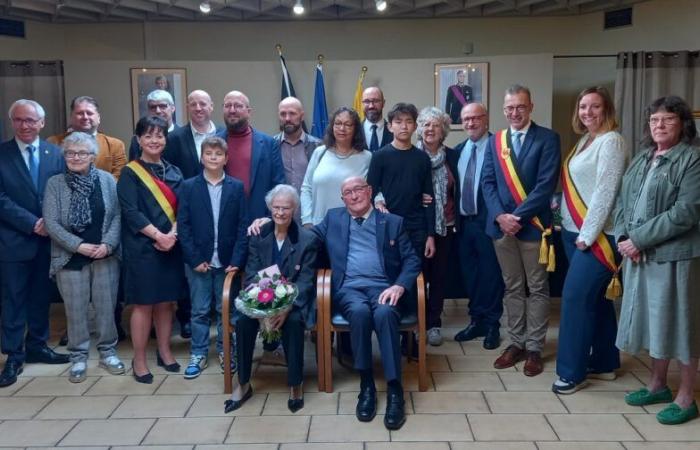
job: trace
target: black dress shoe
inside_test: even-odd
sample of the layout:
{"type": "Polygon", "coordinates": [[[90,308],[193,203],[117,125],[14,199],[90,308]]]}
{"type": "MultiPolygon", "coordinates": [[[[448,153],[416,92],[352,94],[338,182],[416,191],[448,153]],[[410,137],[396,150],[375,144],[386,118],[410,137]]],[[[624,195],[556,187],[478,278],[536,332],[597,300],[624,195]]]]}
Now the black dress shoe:
{"type": "MultiPolygon", "coordinates": [[[[234,400],[230,399],[225,401],[225,413],[229,413],[242,407],[245,402],[252,397],[253,393],[252,386],[249,386],[248,390],[243,396],[240,400],[234,400]]],[[[303,399],[301,399],[302,405],[303,407],[303,399]]]]}
{"type": "Polygon", "coordinates": [[[500,335],[499,328],[494,326],[495,327],[490,327],[487,331],[483,341],[483,348],[490,350],[498,348],[500,345],[500,335]]]}
{"type": "Polygon", "coordinates": [[[358,402],[356,408],[356,416],[359,421],[366,422],[372,421],[376,414],[377,405],[376,394],[376,390],[369,388],[363,388],[358,396],[358,402]]]}
{"type": "Polygon", "coordinates": [[[397,430],[401,428],[406,421],[403,394],[398,392],[389,392],[387,395],[387,405],[384,420],[385,427],[390,430],[397,430]]]}
{"type": "Polygon", "coordinates": [[[0,387],[5,387],[9,386],[13,384],[17,381],[17,377],[23,372],[23,368],[22,364],[15,361],[7,361],[4,368],[0,374],[0,387]]]}
{"type": "Polygon", "coordinates": [[[68,339],[67,332],[64,332],[59,341],[59,346],[66,346],[68,343],[68,339]]]}
{"type": "Polygon", "coordinates": [[[409,357],[413,359],[418,359],[418,344],[417,340],[413,334],[406,333],[402,333],[401,344],[401,352],[402,356],[409,357]],[[412,340],[411,351],[411,356],[408,355],[409,349],[408,351],[409,345],[409,339],[412,340]]]}
{"type": "Polygon", "coordinates": [[[185,322],[187,323],[181,323],[180,330],[180,336],[184,339],[190,339],[192,336],[191,326],[190,322],[185,322]]]}
{"type": "Polygon", "coordinates": [[[132,375],[135,380],[139,383],[146,384],[152,384],[154,379],[154,378],[151,372],[147,372],[146,374],[142,375],[137,375],[135,371],[134,366],[133,359],[131,363],[132,367],[132,375]]]}
{"type": "Polygon", "coordinates": [[[164,368],[167,372],[175,373],[179,373],[179,372],[181,368],[180,364],[176,362],[170,364],[166,364],[163,360],[158,352],[157,353],[157,365],[164,368]]]}
{"type": "Polygon", "coordinates": [[[36,350],[27,350],[26,355],[25,362],[30,363],[60,364],[65,364],[69,363],[69,355],[65,354],[61,354],[57,353],[45,345],[44,347],[36,350]]]}
{"type": "Polygon", "coordinates": [[[288,409],[293,413],[295,413],[304,407],[304,401],[303,396],[302,398],[296,399],[291,399],[293,398],[288,399],[288,409]]]}
{"type": "Polygon", "coordinates": [[[487,332],[486,328],[472,321],[467,327],[456,334],[454,338],[455,341],[459,342],[472,340],[476,338],[485,336],[487,332]]]}

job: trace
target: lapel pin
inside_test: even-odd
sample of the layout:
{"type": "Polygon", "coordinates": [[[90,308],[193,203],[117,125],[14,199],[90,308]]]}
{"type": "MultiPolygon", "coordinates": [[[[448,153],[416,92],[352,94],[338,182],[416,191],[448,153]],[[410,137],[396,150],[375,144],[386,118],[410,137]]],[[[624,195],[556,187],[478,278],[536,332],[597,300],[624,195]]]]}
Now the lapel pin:
{"type": "Polygon", "coordinates": [[[300,265],[295,265],[295,270],[298,270],[296,271],[300,270],[300,265]]]}
{"type": "Polygon", "coordinates": [[[392,246],[396,243],[395,242],[394,240],[390,240],[390,246],[392,246]]]}
{"type": "Polygon", "coordinates": [[[47,154],[48,156],[49,152],[48,150],[47,150],[45,150],[45,154],[47,154]]]}

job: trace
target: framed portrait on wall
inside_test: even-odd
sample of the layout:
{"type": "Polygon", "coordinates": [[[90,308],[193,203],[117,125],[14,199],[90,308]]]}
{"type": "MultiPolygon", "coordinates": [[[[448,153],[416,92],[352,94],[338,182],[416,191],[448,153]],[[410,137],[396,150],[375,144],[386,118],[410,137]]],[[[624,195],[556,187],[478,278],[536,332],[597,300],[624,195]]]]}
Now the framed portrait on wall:
{"type": "Polygon", "coordinates": [[[135,126],[139,119],[149,113],[146,99],[149,93],[158,89],[164,90],[170,93],[173,97],[176,109],[173,118],[173,122],[183,126],[187,122],[186,103],[187,90],[186,85],[186,70],[169,68],[164,69],[158,68],[130,68],[131,78],[133,121],[135,126]]]}
{"type": "Polygon", "coordinates": [[[474,102],[483,103],[488,109],[488,90],[489,70],[488,63],[435,64],[434,74],[435,82],[435,103],[437,107],[443,110],[450,116],[453,129],[461,129],[460,111],[464,105],[474,102]]]}

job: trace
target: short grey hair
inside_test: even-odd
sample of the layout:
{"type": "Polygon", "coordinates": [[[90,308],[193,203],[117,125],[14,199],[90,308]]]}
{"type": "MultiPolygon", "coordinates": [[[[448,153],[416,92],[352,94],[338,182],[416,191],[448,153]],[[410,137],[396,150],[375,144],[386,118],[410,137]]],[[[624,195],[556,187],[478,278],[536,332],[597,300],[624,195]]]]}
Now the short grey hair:
{"type": "Polygon", "coordinates": [[[417,135],[419,140],[422,141],[422,137],[424,130],[426,124],[432,120],[436,120],[440,124],[443,135],[441,142],[445,140],[450,131],[451,117],[438,108],[433,106],[428,106],[421,110],[417,118],[417,135]]]}
{"type": "Polygon", "coordinates": [[[82,132],[75,131],[68,135],[62,142],[61,147],[64,154],[66,150],[75,146],[86,147],[91,154],[96,155],[98,152],[98,145],[96,141],[95,137],[90,134],[82,132]]]}
{"type": "Polygon", "coordinates": [[[172,95],[168,92],[164,90],[157,89],[150,92],[147,96],[146,100],[149,102],[154,101],[152,102],[162,101],[167,102],[169,105],[174,106],[174,101],[172,95]]]}
{"type": "Polygon", "coordinates": [[[506,95],[515,95],[521,93],[525,93],[528,97],[529,101],[532,102],[532,97],[531,92],[529,88],[519,84],[513,84],[506,89],[505,94],[506,95]]]}
{"type": "Polygon", "coordinates": [[[293,200],[294,204],[294,211],[299,207],[300,201],[299,195],[295,187],[287,184],[278,184],[267,193],[265,197],[265,201],[267,206],[270,211],[271,209],[272,201],[278,196],[285,196],[289,197],[293,200]]]}
{"type": "Polygon", "coordinates": [[[12,120],[13,119],[12,114],[15,109],[20,106],[31,106],[42,121],[45,117],[45,111],[43,107],[37,102],[33,100],[25,99],[19,99],[13,103],[10,107],[8,111],[9,118],[12,120]]]}

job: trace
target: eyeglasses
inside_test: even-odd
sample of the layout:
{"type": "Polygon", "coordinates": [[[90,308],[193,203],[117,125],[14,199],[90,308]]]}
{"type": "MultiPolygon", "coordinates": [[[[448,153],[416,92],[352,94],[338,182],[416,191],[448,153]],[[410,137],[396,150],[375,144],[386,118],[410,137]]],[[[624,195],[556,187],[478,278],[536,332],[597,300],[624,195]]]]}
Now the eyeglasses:
{"type": "Polygon", "coordinates": [[[294,208],[289,207],[277,206],[271,206],[271,208],[270,208],[273,212],[280,213],[285,213],[289,212],[294,208]]]}
{"type": "Polygon", "coordinates": [[[337,121],[333,123],[333,127],[336,128],[344,128],[342,127],[349,128],[353,128],[354,126],[355,125],[351,122],[341,122],[337,121]]]}
{"type": "Polygon", "coordinates": [[[85,160],[89,158],[92,154],[93,153],[81,151],[80,152],[70,151],[66,151],[63,156],[67,159],[72,159],[85,160]]]}
{"type": "Polygon", "coordinates": [[[672,124],[678,119],[678,115],[668,115],[670,116],[656,117],[650,117],[649,122],[650,126],[657,126],[662,123],[667,126],[672,124]]]}
{"type": "Polygon", "coordinates": [[[463,123],[472,122],[478,122],[482,121],[485,117],[485,115],[480,115],[476,116],[473,116],[463,117],[462,120],[463,123]]]}
{"type": "Polygon", "coordinates": [[[41,120],[42,119],[22,118],[11,118],[12,122],[17,125],[23,125],[34,126],[38,124],[41,120]]]}
{"type": "Polygon", "coordinates": [[[353,194],[360,194],[364,192],[369,186],[367,185],[360,185],[362,186],[357,186],[351,189],[347,189],[342,191],[341,195],[344,197],[348,197],[352,195],[353,194]]]}
{"type": "Polygon", "coordinates": [[[375,104],[379,104],[383,103],[383,100],[381,99],[364,99],[366,100],[362,100],[362,104],[367,105],[375,104]]]}
{"type": "Polygon", "coordinates": [[[507,106],[503,108],[504,112],[509,113],[509,114],[514,112],[517,110],[518,113],[522,113],[526,111],[529,107],[531,105],[517,105],[515,106],[507,106]]]}
{"type": "Polygon", "coordinates": [[[165,110],[169,108],[171,106],[167,103],[159,103],[157,104],[153,103],[149,103],[148,106],[149,110],[157,111],[160,110],[165,110]]]}
{"type": "Polygon", "coordinates": [[[229,109],[233,109],[239,111],[244,110],[250,108],[246,105],[242,103],[224,103],[223,107],[228,110],[229,109]]]}

